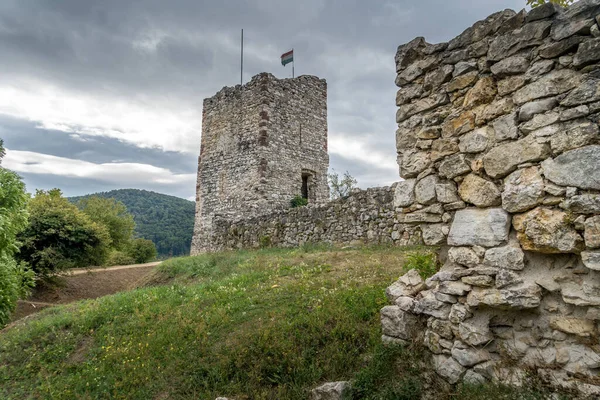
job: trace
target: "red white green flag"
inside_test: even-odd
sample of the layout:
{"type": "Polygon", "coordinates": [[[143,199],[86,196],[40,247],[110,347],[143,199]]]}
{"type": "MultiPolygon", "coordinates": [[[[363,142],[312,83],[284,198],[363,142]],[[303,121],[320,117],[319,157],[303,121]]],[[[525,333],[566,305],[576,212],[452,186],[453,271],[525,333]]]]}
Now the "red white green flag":
{"type": "Polygon", "coordinates": [[[293,62],[293,49],[281,55],[281,62],[283,66],[291,62],[293,62]]]}

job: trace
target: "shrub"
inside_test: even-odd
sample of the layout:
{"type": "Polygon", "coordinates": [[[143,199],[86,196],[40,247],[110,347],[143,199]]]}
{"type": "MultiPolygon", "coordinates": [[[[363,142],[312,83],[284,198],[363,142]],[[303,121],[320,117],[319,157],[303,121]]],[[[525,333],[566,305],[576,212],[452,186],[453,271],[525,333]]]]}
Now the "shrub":
{"type": "Polygon", "coordinates": [[[419,273],[423,279],[430,277],[435,274],[438,270],[437,262],[437,258],[436,254],[432,251],[416,251],[408,254],[407,257],[407,261],[404,266],[405,270],[416,269],[419,273]]]}
{"type": "Polygon", "coordinates": [[[138,238],[131,241],[127,252],[130,257],[137,263],[144,263],[149,262],[155,259],[157,255],[157,251],[155,246],[153,242],[146,239],[138,238]]]}
{"type": "Polygon", "coordinates": [[[129,242],[133,236],[135,225],[133,217],[127,210],[124,204],[111,198],[104,198],[94,196],[84,198],[77,203],[79,207],[93,222],[106,227],[111,241],[110,246],[117,250],[124,250],[129,244],[129,242]]]}
{"type": "Polygon", "coordinates": [[[305,206],[308,204],[308,199],[302,197],[297,195],[291,201],[291,207],[293,208],[305,206]]]}
{"type": "Polygon", "coordinates": [[[135,259],[130,255],[122,251],[114,250],[109,255],[105,264],[107,266],[130,265],[136,263],[135,259]]]}

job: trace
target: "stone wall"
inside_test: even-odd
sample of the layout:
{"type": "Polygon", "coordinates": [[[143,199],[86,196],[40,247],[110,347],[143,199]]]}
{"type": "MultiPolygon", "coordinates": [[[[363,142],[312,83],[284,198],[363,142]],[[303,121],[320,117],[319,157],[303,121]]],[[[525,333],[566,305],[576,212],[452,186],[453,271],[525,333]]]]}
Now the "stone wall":
{"type": "Polygon", "coordinates": [[[197,182],[196,219],[191,253],[196,254],[207,250],[212,233],[213,218],[217,214],[230,220],[253,217],[289,207],[292,198],[302,193],[303,175],[308,187],[308,198],[311,203],[318,204],[328,200],[327,172],[329,161],[327,151],[327,89],[325,81],[313,76],[302,76],[292,79],[276,79],[272,74],[262,73],[252,78],[250,82],[242,86],[226,87],[211,98],[204,100],[202,134],[197,182]]]}
{"type": "Polygon", "coordinates": [[[354,190],[349,197],[324,204],[294,208],[266,215],[234,221],[224,218],[215,217],[209,250],[214,251],[241,248],[254,248],[266,245],[281,247],[295,247],[308,243],[330,243],[339,245],[363,243],[372,244],[394,244],[398,245],[421,244],[423,235],[428,243],[436,242],[435,232],[426,229],[422,234],[419,224],[407,224],[402,221],[403,215],[395,212],[394,199],[395,185],[389,187],[375,188],[364,190],[354,190]]]}
{"type": "Polygon", "coordinates": [[[600,396],[600,141],[598,123],[600,112],[600,0],[582,0],[565,10],[550,3],[527,12],[502,11],[478,22],[448,43],[429,44],[421,37],[399,47],[395,58],[397,71],[397,145],[400,174],[405,180],[396,186],[396,204],[402,207],[403,220],[435,221],[448,249],[441,271],[424,283],[413,270],[386,291],[393,304],[381,310],[385,341],[411,340],[426,327],[421,338],[434,355],[436,371],[450,382],[498,380],[517,383],[523,375],[512,366],[535,368],[556,385],[575,385],[590,396],[600,396]]]}

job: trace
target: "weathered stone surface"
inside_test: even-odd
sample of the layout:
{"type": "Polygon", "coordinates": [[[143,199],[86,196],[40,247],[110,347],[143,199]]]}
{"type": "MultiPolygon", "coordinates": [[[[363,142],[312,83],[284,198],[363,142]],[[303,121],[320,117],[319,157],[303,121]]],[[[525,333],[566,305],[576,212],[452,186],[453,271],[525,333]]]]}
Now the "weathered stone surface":
{"type": "Polygon", "coordinates": [[[409,206],[414,203],[415,199],[414,190],[416,182],[416,179],[408,179],[398,182],[396,185],[394,195],[394,207],[405,207],[409,206]]]}
{"type": "Polygon", "coordinates": [[[505,179],[504,186],[504,190],[502,193],[502,207],[509,212],[514,213],[526,211],[540,204],[544,196],[544,182],[539,172],[539,167],[531,167],[518,170],[512,173],[505,179]]]}
{"type": "Polygon", "coordinates": [[[565,99],[561,101],[561,105],[566,107],[570,107],[577,106],[583,104],[592,103],[600,100],[600,80],[595,78],[588,77],[582,82],[573,90],[571,91],[565,99]]]}
{"type": "Polygon", "coordinates": [[[436,202],[436,193],[435,189],[436,185],[439,181],[438,175],[430,175],[420,180],[419,180],[415,186],[415,198],[418,203],[427,205],[436,202]]]}
{"type": "Polygon", "coordinates": [[[463,342],[471,346],[480,346],[488,343],[494,338],[489,329],[488,322],[486,319],[476,319],[474,318],[460,323],[458,331],[459,335],[463,342]]]}
{"type": "Polygon", "coordinates": [[[488,360],[490,359],[490,354],[487,350],[483,349],[476,349],[468,347],[462,348],[454,347],[451,352],[453,358],[458,361],[458,363],[465,367],[470,367],[488,360]]]}
{"type": "Polygon", "coordinates": [[[478,176],[470,173],[463,181],[459,187],[459,195],[465,202],[473,204],[479,207],[487,207],[496,206],[501,204],[501,196],[499,191],[495,184],[478,176]]]}
{"type": "Polygon", "coordinates": [[[438,287],[438,291],[445,294],[457,296],[463,296],[467,294],[471,290],[471,286],[460,281],[445,281],[440,283],[438,287]]]}
{"type": "Polygon", "coordinates": [[[553,159],[548,159],[542,163],[542,167],[544,175],[547,179],[558,185],[577,187],[583,189],[593,189],[600,190],[600,150],[600,145],[591,145],[577,149],[568,151],[553,159]]]}
{"type": "Polygon", "coordinates": [[[553,59],[558,57],[564,54],[576,49],[581,42],[583,38],[578,36],[574,36],[558,42],[550,43],[546,45],[540,47],[539,51],[539,55],[543,58],[553,59]]]}
{"type": "Polygon", "coordinates": [[[461,278],[461,281],[467,284],[472,286],[483,287],[490,287],[494,285],[494,280],[491,276],[485,275],[472,275],[474,276],[469,276],[461,278]]]}
{"type": "Polygon", "coordinates": [[[340,381],[336,382],[328,382],[316,388],[311,391],[311,400],[340,400],[344,399],[351,386],[350,382],[346,381],[340,381]]]}
{"type": "Polygon", "coordinates": [[[532,119],[535,115],[543,113],[552,109],[558,105],[558,101],[554,98],[539,100],[527,103],[521,106],[519,113],[519,121],[528,121],[532,119]]]}
{"type": "Polygon", "coordinates": [[[560,121],[567,121],[586,116],[590,113],[589,108],[587,105],[581,105],[574,108],[568,109],[565,110],[560,113],[560,121]]]}
{"type": "Polygon", "coordinates": [[[478,153],[486,150],[492,145],[494,136],[494,130],[490,127],[484,127],[475,130],[464,135],[460,138],[460,142],[458,146],[461,152],[466,153],[478,153]]]}
{"type": "Polygon", "coordinates": [[[488,267],[515,270],[524,270],[524,252],[517,246],[508,245],[502,247],[492,248],[487,250],[484,257],[484,265],[488,267]]]}
{"type": "Polygon", "coordinates": [[[490,45],[488,53],[488,60],[493,61],[498,61],[503,59],[516,53],[522,49],[533,46],[540,45],[545,37],[550,33],[551,22],[547,21],[538,21],[527,24],[523,27],[494,39],[490,45]]]}
{"type": "Polygon", "coordinates": [[[424,244],[430,246],[434,246],[442,244],[445,242],[446,236],[445,232],[448,233],[448,226],[441,224],[426,224],[421,226],[422,236],[424,244]]]}
{"type": "Polygon", "coordinates": [[[448,244],[452,246],[475,246],[492,247],[500,245],[508,240],[508,233],[510,225],[510,217],[504,210],[497,208],[485,209],[467,208],[456,212],[454,220],[452,224],[448,238],[448,244]]]}
{"type": "Polygon", "coordinates": [[[477,63],[475,62],[470,61],[468,62],[464,61],[460,61],[455,65],[453,73],[453,76],[456,77],[460,76],[472,71],[476,71],[477,69],[477,63]]]}
{"type": "Polygon", "coordinates": [[[412,103],[403,105],[399,107],[397,113],[396,118],[396,122],[399,123],[405,120],[414,115],[430,110],[448,103],[449,101],[447,94],[438,94],[436,95],[420,99],[412,103]]]}
{"type": "Polygon", "coordinates": [[[417,317],[410,313],[403,311],[397,306],[386,306],[382,308],[381,313],[382,333],[388,336],[398,338],[405,340],[411,340],[419,331],[421,325],[417,317]]]}
{"type": "MultiPolygon", "coordinates": [[[[446,87],[446,91],[450,93],[466,88],[474,84],[477,80],[479,75],[477,71],[473,71],[475,72],[466,73],[463,75],[459,75],[450,81],[446,87]]],[[[455,73],[457,71],[455,68],[455,73]]]]}
{"type": "Polygon", "coordinates": [[[469,110],[462,113],[454,118],[449,118],[443,123],[442,128],[442,137],[450,137],[459,135],[467,132],[474,129],[476,116],[472,110],[469,110]]]}
{"type": "Polygon", "coordinates": [[[572,334],[583,337],[588,337],[594,334],[596,330],[594,322],[587,320],[579,318],[571,317],[556,317],[550,320],[550,327],[565,333],[572,334]]]}
{"type": "Polygon", "coordinates": [[[482,77],[477,82],[467,93],[464,100],[463,107],[466,109],[472,108],[476,106],[489,103],[493,100],[497,93],[497,89],[495,81],[492,77],[482,77]]]}
{"type": "Polygon", "coordinates": [[[599,131],[598,124],[587,121],[569,128],[552,136],[550,143],[553,153],[558,154],[566,151],[571,150],[591,144],[596,143],[599,138],[599,131]]]}
{"type": "Polygon", "coordinates": [[[503,96],[510,94],[523,87],[527,82],[526,78],[520,74],[516,76],[512,76],[499,80],[497,84],[498,91],[498,95],[503,96]]]}
{"type": "Polygon", "coordinates": [[[592,270],[599,271],[600,271],[600,251],[595,250],[597,251],[585,251],[581,253],[582,259],[583,264],[588,268],[592,270]]]}
{"type": "Polygon", "coordinates": [[[437,89],[442,84],[449,81],[452,77],[454,66],[450,65],[444,65],[428,73],[425,77],[423,85],[425,90],[437,89]]]}
{"type": "Polygon", "coordinates": [[[581,77],[578,73],[568,69],[561,70],[556,70],[551,72],[532,83],[518,90],[513,96],[513,101],[519,105],[544,97],[554,96],[568,91],[576,87],[580,84],[581,77]]]}
{"type": "Polygon", "coordinates": [[[600,216],[595,216],[585,219],[585,231],[584,236],[586,247],[591,248],[600,248],[600,216]]]}
{"type": "Polygon", "coordinates": [[[581,237],[572,226],[567,213],[557,210],[544,207],[538,207],[530,211],[513,217],[513,225],[517,231],[519,240],[524,250],[536,251],[544,253],[563,253],[580,252],[583,248],[583,241],[581,237]]]}
{"type": "Polygon", "coordinates": [[[458,154],[445,158],[439,166],[439,174],[443,177],[450,179],[454,178],[461,175],[465,174],[471,171],[470,164],[465,158],[464,154],[458,154]]]}
{"type": "Polygon", "coordinates": [[[458,382],[462,377],[466,370],[463,366],[462,366],[455,360],[451,357],[446,356],[442,355],[435,355],[434,358],[434,367],[437,373],[448,381],[449,383],[454,384],[458,382]]]}
{"type": "Polygon", "coordinates": [[[427,45],[425,39],[422,37],[418,37],[405,44],[398,47],[395,57],[396,69],[396,73],[404,69],[422,57],[422,51],[427,45]]]}
{"type": "Polygon", "coordinates": [[[431,162],[429,153],[415,150],[408,150],[403,153],[401,158],[400,173],[401,177],[406,178],[412,178],[417,176],[421,172],[430,166],[431,162]]]}
{"type": "Polygon", "coordinates": [[[584,42],[580,44],[578,50],[573,60],[573,65],[576,67],[582,67],[600,60],[600,39],[596,38],[584,42]]]}
{"type": "Polygon", "coordinates": [[[560,14],[556,19],[551,32],[552,39],[557,41],[576,34],[588,34],[591,26],[595,23],[594,18],[596,15],[600,14],[600,6],[596,0],[583,0],[573,4],[567,8],[565,12],[560,14]]]}
{"type": "Polygon", "coordinates": [[[500,269],[496,276],[495,285],[497,289],[501,289],[511,285],[521,284],[524,280],[516,273],[512,271],[504,269],[500,269]]]}
{"type": "Polygon", "coordinates": [[[396,99],[396,106],[400,106],[405,104],[416,98],[418,98],[422,95],[423,91],[423,86],[419,84],[409,85],[405,86],[397,92],[396,99]]]}
{"type": "Polygon", "coordinates": [[[583,194],[581,195],[572,196],[559,205],[563,208],[572,212],[584,214],[595,214],[600,213],[600,194],[583,194]]]}
{"type": "Polygon", "coordinates": [[[424,291],[420,293],[420,298],[417,299],[415,306],[415,313],[428,315],[440,319],[447,319],[450,312],[451,306],[444,302],[437,300],[434,293],[431,291],[424,291]]]}
{"type": "Polygon", "coordinates": [[[477,111],[476,116],[476,125],[480,126],[503,115],[510,113],[514,110],[515,107],[514,104],[510,98],[502,98],[484,107],[483,106],[483,111],[477,111]]]}
{"type": "Polygon", "coordinates": [[[416,136],[420,139],[436,139],[440,137],[441,133],[441,127],[437,126],[427,126],[419,130],[416,136]]]}
{"type": "Polygon", "coordinates": [[[456,185],[453,181],[446,181],[448,182],[437,183],[435,187],[436,195],[438,201],[445,204],[460,201],[456,185]]]}
{"type": "Polygon", "coordinates": [[[534,137],[530,136],[517,141],[499,145],[488,152],[483,159],[484,167],[488,175],[494,178],[503,177],[515,170],[518,165],[528,162],[542,160],[546,158],[550,155],[550,145],[543,143],[538,143],[534,137]]]}
{"type": "Polygon", "coordinates": [[[530,10],[531,11],[527,14],[526,21],[531,22],[539,20],[548,18],[554,15],[561,10],[560,6],[554,3],[548,2],[541,5],[530,10]]]}
{"type": "Polygon", "coordinates": [[[516,112],[499,118],[494,121],[492,125],[494,132],[494,138],[496,142],[503,141],[509,139],[516,139],[518,136],[518,128],[516,122],[516,112]]]}
{"type": "Polygon", "coordinates": [[[524,309],[535,308],[540,305],[542,295],[540,287],[535,284],[526,284],[518,288],[494,289],[486,289],[474,288],[467,297],[467,304],[472,307],[476,307],[482,304],[495,308],[518,309],[524,309]]]}
{"type": "Polygon", "coordinates": [[[519,126],[520,131],[526,134],[534,132],[534,137],[546,136],[550,136],[556,133],[561,129],[561,125],[555,124],[559,119],[559,112],[548,112],[550,113],[536,115],[529,121],[519,126]],[[546,127],[546,129],[540,129],[546,127]]]}
{"type": "Polygon", "coordinates": [[[554,67],[555,63],[553,60],[539,60],[541,61],[534,62],[523,77],[527,81],[537,80],[541,76],[546,74],[551,71],[554,67]]]}
{"type": "Polygon", "coordinates": [[[519,74],[526,72],[529,67],[529,60],[522,56],[513,56],[498,62],[491,67],[491,72],[499,78],[519,74]]]}
{"type": "Polygon", "coordinates": [[[477,266],[480,262],[480,260],[476,253],[468,247],[453,247],[448,250],[448,256],[449,260],[457,264],[462,265],[468,267],[473,267],[477,266]]]}
{"type": "Polygon", "coordinates": [[[456,138],[441,138],[434,141],[432,145],[431,152],[431,160],[435,162],[436,161],[446,156],[459,152],[459,147],[456,138]]]}

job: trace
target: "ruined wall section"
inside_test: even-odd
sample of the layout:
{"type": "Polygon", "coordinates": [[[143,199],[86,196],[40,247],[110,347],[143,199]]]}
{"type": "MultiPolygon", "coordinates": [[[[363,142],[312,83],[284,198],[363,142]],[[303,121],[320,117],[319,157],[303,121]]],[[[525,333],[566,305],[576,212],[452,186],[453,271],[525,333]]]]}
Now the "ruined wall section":
{"type": "Polygon", "coordinates": [[[517,383],[524,374],[517,367],[533,367],[557,385],[576,385],[581,392],[600,397],[600,344],[600,140],[598,124],[600,117],[600,0],[583,0],[565,9],[549,3],[528,12],[501,11],[476,24],[448,43],[429,44],[421,37],[399,47],[395,58],[397,74],[397,145],[400,176],[406,179],[396,185],[395,203],[402,208],[403,220],[435,225],[441,242],[449,246],[442,270],[424,283],[413,271],[388,288],[388,295],[394,305],[382,309],[383,334],[386,341],[412,340],[425,326],[423,341],[434,355],[436,371],[450,382],[498,380],[517,383]]]}
{"type": "Polygon", "coordinates": [[[196,219],[191,254],[199,254],[210,246],[214,218],[219,218],[231,221],[251,217],[289,208],[291,199],[302,192],[302,170],[311,171],[310,192],[312,204],[322,203],[328,199],[328,190],[326,176],[328,167],[327,138],[326,81],[310,76],[279,80],[270,74],[262,73],[252,78],[250,82],[242,86],[226,87],[211,98],[204,100],[203,125],[197,182],[196,219]],[[298,144],[300,131],[302,135],[302,145],[298,144]]]}
{"type": "Polygon", "coordinates": [[[217,219],[214,224],[210,250],[215,251],[242,248],[257,248],[263,246],[286,247],[297,247],[307,243],[327,243],[339,245],[372,244],[409,245],[422,244],[422,233],[418,225],[400,223],[394,204],[395,185],[388,187],[373,188],[365,190],[355,190],[347,197],[319,205],[310,205],[236,221],[217,219]]]}

